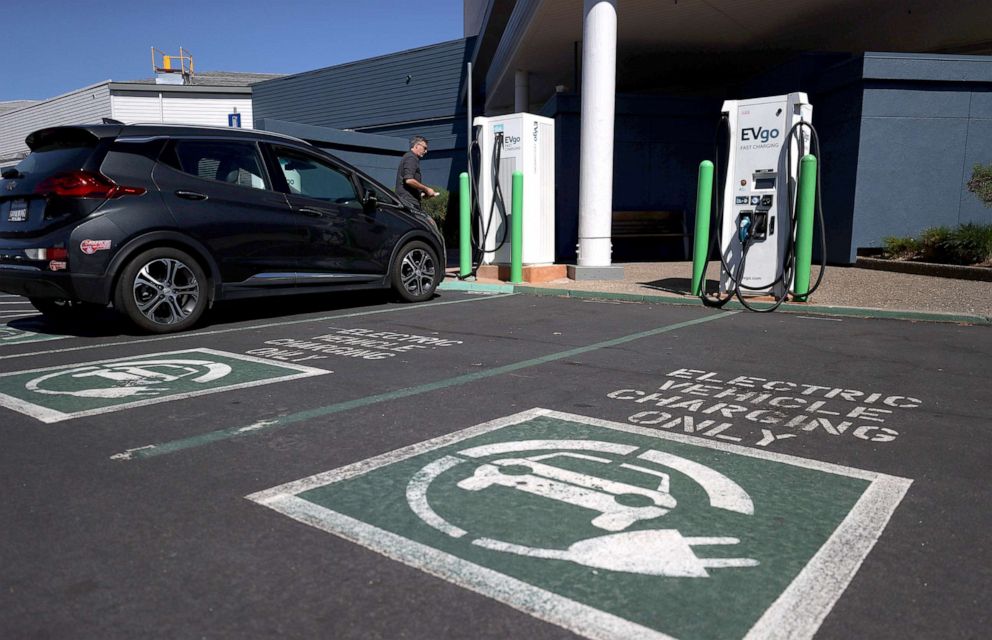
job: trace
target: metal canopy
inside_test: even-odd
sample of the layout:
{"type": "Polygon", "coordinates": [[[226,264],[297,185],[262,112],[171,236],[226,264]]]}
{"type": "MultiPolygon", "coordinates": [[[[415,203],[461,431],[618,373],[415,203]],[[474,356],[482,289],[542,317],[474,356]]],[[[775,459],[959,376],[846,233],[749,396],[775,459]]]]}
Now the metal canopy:
{"type": "MultiPolygon", "coordinates": [[[[687,73],[717,73],[722,65],[726,76],[758,71],[804,50],[859,53],[866,51],[926,52],[992,54],[992,3],[987,0],[961,0],[951,3],[911,0],[618,0],[617,91],[657,90],[684,85],[687,73]]],[[[486,112],[504,111],[513,107],[514,73],[518,68],[529,72],[531,100],[542,104],[560,85],[575,91],[578,50],[582,38],[583,0],[518,0],[506,25],[487,75],[486,112]]]]}

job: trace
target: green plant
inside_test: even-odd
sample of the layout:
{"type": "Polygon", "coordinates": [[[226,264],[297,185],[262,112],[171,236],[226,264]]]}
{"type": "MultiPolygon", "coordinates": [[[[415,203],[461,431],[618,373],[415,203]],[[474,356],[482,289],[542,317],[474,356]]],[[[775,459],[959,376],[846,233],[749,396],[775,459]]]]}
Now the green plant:
{"type": "Polygon", "coordinates": [[[908,237],[887,237],[883,239],[884,254],[887,258],[905,260],[919,260],[939,263],[968,265],[985,263],[992,266],[992,225],[965,223],[954,229],[942,226],[929,228],[923,231],[918,238],[908,237]]]}
{"type": "Polygon", "coordinates": [[[945,226],[931,227],[924,230],[919,237],[919,251],[923,260],[930,262],[946,262],[950,260],[952,256],[948,243],[951,237],[952,233],[951,229],[945,226]]]}
{"type": "Polygon", "coordinates": [[[919,241],[911,237],[901,237],[889,236],[882,239],[885,256],[892,259],[911,259],[915,257],[920,253],[921,245],[919,241]]]}
{"type": "Polygon", "coordinates": [[[973,169],[971,180],[967,183],[968,189],[978,197],[988,207],[992,207],[992,164],[988,165],[976,164],[973,169]]]}
{"type": "Polygon", "coordinates": [[[955,262],[962,264],[971,264],[987,262],[992,262],[992,225],[983,225],[972,223],[965,223],[952,232],[946,242],[947,247],[955,262]]]}
{"type": "Polygon", "coordinates": [[[420,202],[422,210],[433,218],[440,228],[446,219],[451,195],[447,190],[442,187],[433,186],[432,189],[439,194],[432,198],[422,198],[420,202]]]}
{"type": "Polygon", "coordinates": [[[421,198],[421,207],[423,211],[432,217],[442,232],[447,242],[453,242],[457,236],[459,219],[458,212],[458,192],[452,193],[442,187],[431,186],[439,194],[432,198],[421,198]],[[453,215],[447,215],[453,210],[453,215]]]}

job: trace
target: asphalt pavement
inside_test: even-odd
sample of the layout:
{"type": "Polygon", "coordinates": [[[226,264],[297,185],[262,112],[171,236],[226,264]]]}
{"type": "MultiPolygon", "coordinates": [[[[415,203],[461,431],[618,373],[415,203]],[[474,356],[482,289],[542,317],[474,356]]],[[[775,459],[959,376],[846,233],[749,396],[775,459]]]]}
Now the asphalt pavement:
{"type": "Polygon", "coordinates": [[[913,314],[868,318],[816,311],[758,314],[671,301],[672,276],[644,264],[643,294],[594,289],[588,297],[555,284],[512,291],[453,280],[426,304],[396,304],[379,292],[218,304],[192,332],[165,336],[139,335],[108,310],[71,326],[51,325],[15,296],[0,297],[5,323],[0,331],[1,520],[0,636],[14,638],[538,638],[980,638],[989,628],[988,586],[992,581],[988,476],[992,327],[951,319],[961,308],[928,322],[913,314]]]}

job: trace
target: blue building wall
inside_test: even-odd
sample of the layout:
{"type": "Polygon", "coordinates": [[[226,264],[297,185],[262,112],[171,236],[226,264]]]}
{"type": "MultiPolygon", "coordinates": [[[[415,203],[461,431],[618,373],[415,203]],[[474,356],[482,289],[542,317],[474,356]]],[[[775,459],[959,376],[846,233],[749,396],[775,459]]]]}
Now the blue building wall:
{"type": "Polygon", "coordinates": [[[992,58],[895,54],[866,54],[864,61],[862,126],[852,243],[854,247],[879,246],[884,236],[914,235],[927,227],[942,226],[954,227],[967,222],[992,223],[992,211],[966,189],[975,163],[992,163],[992,58]]]}
{"type": "Polygon", "coordinates": [[[397,166],[411,136],[421,135],[429,139],[430,149],[421,166],[426,184],[451,189],[457,185],[457,176],[466,166],[467,127],[465,105],[460,101],[466,64],[469,60],[475,39],[467,38],[280,78],[253,85],[253,109],[257,127],[285,133],[306,139],[364,170],[390,188],[394,185],[397,166]],[[349,134],[369,134],[363,137],[349,134]]]}
{"type": "Polygon", "coordinates": [[[421,127],[440,125],[460,115],[464,117],[465,106],[458,101],[462,88],[465,65],[469,58],[474,38],[467,38],[279,78],[253,85],[253,108],[256,119],[275,119],[325,127],[361,131],[407,123],[421,127]]]}
{"type": "Polygon", "coordinates": [[[838,63],[833,56],[809,55],[754,80],[745,87],[746,97],[806,90],[814,107],[813,120],[822,142],[822,193],[827,228],[828,260],[833,263],[853,263],[859,248],[879,248],[886,236],[911,236],[938,225],[953,227],[966,222],[992,223],[992,211],[966,189],[974,164],[992,161],[992,57],[925,54],[867,53],[838,63]]]}

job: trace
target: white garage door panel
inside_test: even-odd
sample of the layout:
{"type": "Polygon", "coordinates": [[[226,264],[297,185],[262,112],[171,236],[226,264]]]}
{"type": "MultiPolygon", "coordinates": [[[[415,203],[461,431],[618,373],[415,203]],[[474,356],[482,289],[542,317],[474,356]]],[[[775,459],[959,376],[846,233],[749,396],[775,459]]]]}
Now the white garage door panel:
{"type": "Polygon", "coordinates": [[[241,116],[242,128],[251,128],[252,122],[252,111],[250,98],[241,99],[227,98],[192,98],[188,97],[180,98],[167,98],[164,102],[164,114],[166,122],[178,122],[216,126],[228,126],[228,115],[236,109],[241,116]]]}
{"type": "Polygon", "coordinates": [[[151,123],[158,122],[228,127],[228,114],[234,113],[235,108],[241,114],[242,128],[251,128],[253,119],[251,102],[250,98],[217,97],[212,95],[189,97],[171,97],[166,94],[160,98],[158,94],[140,96],[128,95],[113,95],[113,117],[126,123],[151,123]]]}

